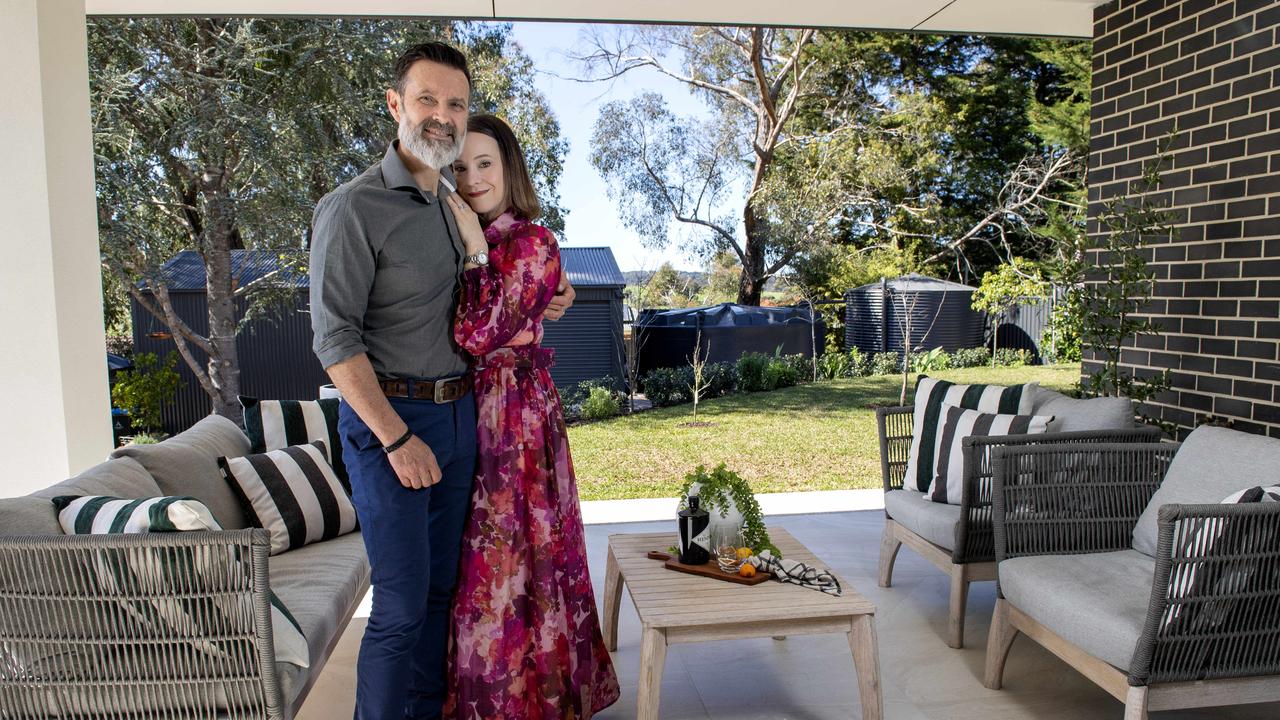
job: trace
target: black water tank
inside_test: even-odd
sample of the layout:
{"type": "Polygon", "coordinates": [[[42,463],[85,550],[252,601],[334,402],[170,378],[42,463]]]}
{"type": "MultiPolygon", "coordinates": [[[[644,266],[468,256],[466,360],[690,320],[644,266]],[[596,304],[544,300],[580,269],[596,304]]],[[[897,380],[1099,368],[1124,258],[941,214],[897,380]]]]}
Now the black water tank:
{"type": "Polygon", "coordinates": [[[903,353],[904,336],[909,327],[912,347],[918,350],[929,350],[940,346],[947,352],[980,346],[984,344],[985,315],[971,309],[973,287],[916,274],[910,274],[899,278],[868,284],[846,292],[845,335],[844,349],[855,347],[865,353],[889,351],[903,353]]]}
{"type": "Polygon", "coordinates": [[[714,306],[672,310],[643,310],[636,319],[634,329],[639,350],[638,369],[641,378],[648,370],[659,367],[680,367],[689,365],[693,354],[698,331],[702,333],[702,350],[711,362],[735,362],[745,352],[757,352],[772,356],[780,347],[782,354],[811,354],[814,334],[820,351],[825,335],[825,326],[819,314],[816,319],[818,328],[812,328],[809,308],[742,306],[730,302],[714,306]]]}

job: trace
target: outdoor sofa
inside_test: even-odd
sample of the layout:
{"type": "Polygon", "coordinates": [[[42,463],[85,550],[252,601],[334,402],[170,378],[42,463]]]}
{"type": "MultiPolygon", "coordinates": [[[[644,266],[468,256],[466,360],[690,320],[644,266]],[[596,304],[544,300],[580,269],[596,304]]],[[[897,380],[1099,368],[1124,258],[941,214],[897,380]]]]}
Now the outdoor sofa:
{"type": "Polygon", "coordinates": [[[991,452],[996,447],[1111,442],[1155,442],[1161,437],[1158,428],[1133,426],[1132,410],[1125,398],[1099,398],[1076,401],[1052,390],[1032,386],[1032,415],[1055,414],[1049,433],[1037,434],[967,437],[962,442],[964,460],[962,498],[960,505],[932,502],[925,493],[903,489],[914,428],[913,405],[877,408],[877,416],[886,519],[880,548],[878,586],[890,588],[896,555],[904,543],[951,578],[947,643],[951,648],[963,648],[965,615],[970,582],[996,580],[995,554],[991,520],[991,452]]]}
{"type": "Polygon", "coordinates": [[[999,690],[1011,645],[1019,632],[1035,640],[1125,704],[1125,720],[1146,720],[1149,711],[1280,701],[1280,486],[1280,440],[1214,427],[1200,427],[1182,443],[1003,447],[994,456],[994,529],[999,593],[988,640],[984,685],[999,690]]]}
{"type": "MultiPolygon", "coordinates": [[[[0,500],[0,718],[84,717],[291,718],[296,713],[369,587],[370,570],[359,531],[271,556],[268,530],[250,529],[240,502],[220,474],[217,458],[248,456],[251,442],[233,422],[214,415],[160,444],[120,447],[111,458],[79,475],[24,497],[0,500]],[[206,504],[226,531],[135,534],[64,535],[50,498],[68,495],[106,495],[124,498],[189,495],[206,504]],[[274,593],[297,621],[305,638],[309,667],[276,661],[268,589],[274,593]],[[203,602],[244,609],[184,628],[157,620],[156,614],[179,609],[199,617],[203,602]],[[104,570],[131,572],[161,562],[165,585],[142,580],[114,584],[104,580],[104,570]]],[[[135,578],[156,577],[158,573],[138,573],[135,578]]]]}

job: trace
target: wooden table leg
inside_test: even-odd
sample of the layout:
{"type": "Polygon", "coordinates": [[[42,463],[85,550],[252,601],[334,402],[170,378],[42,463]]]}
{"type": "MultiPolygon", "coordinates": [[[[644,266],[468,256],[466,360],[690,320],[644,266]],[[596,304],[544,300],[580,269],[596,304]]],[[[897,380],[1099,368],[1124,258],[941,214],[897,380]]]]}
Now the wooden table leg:
{"type": "Polygon", "coordinates": [[[658,720],[660,693],[667,645],[665,631],[657,628],[645,627],[643,631],[640,660],[637,707],[637,720],[658,720]]]}
{"type": "Polygon", "coordinates": [[[606,648],[610,651],[617,651],[617,633],[621,594],[623,579],[612,547],[609,546],[605,574],[603,631],[606,648]]]}
{"type": "Polygon", "coordinates": [[[874,623],[874,615],[862,614],[853,617],[852,627],[848,637],[858,678],[860,700],[862,711],[862,720],[882,720],[883,714],[877,639],[874,623]]]}

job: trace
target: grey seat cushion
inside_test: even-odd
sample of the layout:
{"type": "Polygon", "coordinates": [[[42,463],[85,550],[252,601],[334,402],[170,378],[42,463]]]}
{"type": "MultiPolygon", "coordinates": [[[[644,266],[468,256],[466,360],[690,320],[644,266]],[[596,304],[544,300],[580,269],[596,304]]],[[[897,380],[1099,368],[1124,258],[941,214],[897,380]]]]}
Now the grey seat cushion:
{"type": "Polygon", "coordinates": [[[1155,555],[1157,543],[1157,521],[1159,509],[1163,504],[1216,504],[1234,492],[1254,486],[1268,486],[1276,483],[1280,466],[1280,440],[1217,427],[1201,426],[1192,432],[1177,451],[1161,485],[1141,515],[1133,533],[1133,548],[1148,555],[1155,555]]]}
{"type": "Polygon", "coordinates": [[[885,494],[885,510],[892,519],[934,544],[949,550],[954,550],[956,541],[956,535],[961,515],[961,508],[957,505],[944,504],[931,501],[926,494],[905,490],[894,490],[885,494]]]}
{"type": "Polygon", "coordinates": [[[1134,408],[1131,400],[1123,397],[1102,397],[1082,399],[1075,399],[1049,389],[1037,386],[1033,400],[1032,415],[1052,415],[1055,419],[1049,424],[1048,432],[1064,432],[1119,429],[1129,429],[1134,427],[1134,408]]]}
{"type": "Polygon", "coordinates": [[[125,446],[114,451],[111,457],[129,457],[138,461],[153,476],[163,495],[189,495],[204,502],[224,529],[243,529],[248,523],[240,502],[224,479],[216,461],[220,457],[241,457],[250,452],[250,441],[234,422],[217,415],[209,415],[189,429],[158,444],[125,446]]]}
{"type": "Polygon", "coordinates": [[[312,668],[296,672],[297,666],[276,665],[281,674],[282,689],[286,704],[291,703],[307,680],[308,672],[316,672],[323,662],[325,654],[349,618],[348,614],[362,598],[370,576],[370,569],[361,534],[356,532],[297,549],[269,558],[270,586],[298,622],[307,640],[312,668]]]}
{"type": "Polygon", "coordinates": [[[30,496],[0,499],[0,532],[4,535],[61,535],[62,529],[57,518],[57,512],[52,502],[45,498],[30,496]]]}
{"type": "Polygon", "coordinates": [[[1122,670],[1127,670],[1143,627],[1150,599],[1154,573],[1154,559],[1132,550],[1108,553],[1022,557],[1002,561],[998,567],[1000,591],[1012,605],[1084,651],[1122,670]]]}

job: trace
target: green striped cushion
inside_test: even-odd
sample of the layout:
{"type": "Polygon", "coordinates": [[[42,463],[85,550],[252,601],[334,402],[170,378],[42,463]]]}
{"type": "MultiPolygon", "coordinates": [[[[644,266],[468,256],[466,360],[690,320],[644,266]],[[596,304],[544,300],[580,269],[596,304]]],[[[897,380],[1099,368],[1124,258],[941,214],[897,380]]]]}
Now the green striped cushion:
{"type": "MultiPolygon", "coordinates": [[[[65,534],[135,534],[151,532],[216,531],[223,530],[206,506],[195,498],[178,496],[136,499],[126,499],[104,496],[57,496],[52,501],[58,510],[58,518],[65,534]]],[[[136,620],[193,638],[192,644],[203,652],[223,657],[227,652],[218,642],[197,640],[226,624],[221,619],[229,615],[242,616],[253,611],[248,605],[227,605],[244,600],[228,598],[205,602],[199,598],[156,598],[146,602],[121,600],[122,608],[136,620]]],[[[104,591],[123,595],[145,593],[149,588],[189,586],[195,557],[179,552],[147,550],[124,553],[102,553],[95,558],[94,574],[104,591]]],[[[268,591],[276,660],[306,668],[310,665],[308,644],[298,622],[274,592],[268,591]]],[[[201,556],[199,567],[208,573],[249,572],[246,560],[241,559],[237,548],[231,548],[224,566],[208,567],[206,556],[201,556]]]]}
{"type": "Polygon", "coordinates": [[[920,375],[917,381],[914,403],[913,434],[904,480],[904,489],[922,493],[927,492],[933,481],[941,437],[944,404],[987,413],[1030,415],[1033,403],[1035,383],[1008,387],[992,385],[961,385],[920,375]]]}
{"type": "Polygon", "coordinates": [[[246,396],[239,396],[242,406],[245,431],[251,442],[251,452],[258,454],[315,441],[323,441],[326,452],[326,457],[347,494],[351,493],[348,477],[342,457],[342,446],[337,427],[339,398],[328,398],[311,401],[285,400],[262,400],[246,396]]]}

